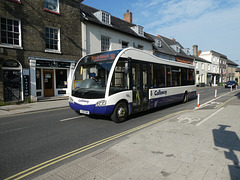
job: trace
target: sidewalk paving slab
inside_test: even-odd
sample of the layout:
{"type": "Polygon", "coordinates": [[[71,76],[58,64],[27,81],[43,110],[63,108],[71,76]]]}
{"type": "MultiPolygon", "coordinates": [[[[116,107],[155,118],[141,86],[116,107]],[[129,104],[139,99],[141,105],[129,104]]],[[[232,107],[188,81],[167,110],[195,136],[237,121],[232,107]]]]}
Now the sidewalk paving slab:
{"type": "Polygon", "coordinates": [[[240,168],[239,164],[240,156],[240,122],[239,99],[234,99],[232,104],[227,104],[223,109],[203,123],[197,127],[198,122],[204,120],[219,109],[201,109],[183,113],[175,116],[129,135],[117,143],[109,145],[53,170],[34,179],[107,179],[112,180],[133,179],[155,180],[164,179],[205,180],[222,179],[227,180],[240,179],[240,168]],[[181,117],[188,117],[188,120],[180,121],[181,117]],[[198,121],[191,121],[191,118],[199,118],[198,121]],[[236,139],[231,139],[234,134],[236,139]],[[218,132],[216,138],[214,133],[218,132]],[[224,130],[223,126],[227,126],[224,130]]]}

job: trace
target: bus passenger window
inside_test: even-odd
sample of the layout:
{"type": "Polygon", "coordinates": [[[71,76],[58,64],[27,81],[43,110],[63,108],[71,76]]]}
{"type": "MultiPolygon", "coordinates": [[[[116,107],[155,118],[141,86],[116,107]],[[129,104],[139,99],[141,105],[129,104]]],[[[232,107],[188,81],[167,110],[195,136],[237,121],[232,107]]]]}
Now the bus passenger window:
{"type": "Polygon", "coordinates": [[[129,73],[126,73],[125,70],[126,65],[124,64],[128,62],[123,61],[119,61],[116,66],[114,72],[111,82],[110,93],[110,95],[119,92],[127,90],[130,88],[129,81],[129,73]]]}
{"type": "Polygon", "coordinates": [[[171,68],[169,65],[166,69],[167,85],[167,87],[173,86],[172,85],[172,73],[171,68]]]}

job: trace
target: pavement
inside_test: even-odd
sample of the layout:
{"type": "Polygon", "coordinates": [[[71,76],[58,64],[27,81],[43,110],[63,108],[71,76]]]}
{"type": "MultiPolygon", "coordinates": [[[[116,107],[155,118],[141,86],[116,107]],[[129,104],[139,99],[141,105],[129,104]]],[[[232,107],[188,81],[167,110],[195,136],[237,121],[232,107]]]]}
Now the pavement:
{"type": "MultiPolygon", "coordinates": [[[[73,179],[86,180],[127,180],[159,180],[163,179],[176,180],[217,180],[221,179],[226,180],[240,180],[240,92],[239,90],[220,97],[194,109],[178,112],[156,120],[152,124],[131,133],[99,149],[65,164],[35,178],[36,180],[44,179],[48,180],[63,179],[69,180],[73,179]]],[[[43,102],[22,105],[33,111],[42,106],[51,108],[55,105],[59,107],[66,105],[66,100],[61,101],[43,102]]],[[[19,105],[11,105],[10,112],[18,112],[23,110],[13,108],[19,105]]],[[[0,107],[0,113],[5,112],[7,107],[0,107]]]]}
{"type": "Polygon", "coordinates": [[[38,102],[22,104],[8,105],[4,106],[0,106],[0,117],[1,117],[18,114],[26,113],[31,112],[40,111],[48,109],[53,109],[57,108],[68,107],[68,98],[66,97],[60,97],[55,98],[51,98],[43,99],[38,102]]]}

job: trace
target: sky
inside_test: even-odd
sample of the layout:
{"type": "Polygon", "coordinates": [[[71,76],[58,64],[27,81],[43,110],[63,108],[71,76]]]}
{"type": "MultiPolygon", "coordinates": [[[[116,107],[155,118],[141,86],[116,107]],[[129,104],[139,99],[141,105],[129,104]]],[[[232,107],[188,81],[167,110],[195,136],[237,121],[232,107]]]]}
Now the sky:
{"type": "Polygon", "coordinates": [[[97,9],[106,11],[111,14],[111,15],[122,19],[125,12],[126,14],[127,8],[133,15],[133,22],[134,24],[143,26],[145,32],[155,35],[160,35],[171,39],[174,38],[185,48],[189,48],[192,53],[192,45],[198,45],[198,50],[207,51],[212,50],[220,53],[224,55],[229,59],[240,65],[240,0],[100,0],[84,0],[83,3],[97,9]]]}

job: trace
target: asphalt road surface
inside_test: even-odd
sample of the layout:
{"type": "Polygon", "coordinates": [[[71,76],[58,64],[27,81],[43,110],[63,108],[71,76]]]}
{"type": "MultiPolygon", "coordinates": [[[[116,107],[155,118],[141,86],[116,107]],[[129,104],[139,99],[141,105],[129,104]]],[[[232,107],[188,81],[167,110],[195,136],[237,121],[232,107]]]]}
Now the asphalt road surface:
{"type": "MultiPolygon", "coordinates": [[[[165,107],[136,114],[130,117],[128,121],[118,124],[111,121],[110,118],[102,117],[90,117],[82,115],[78,115],[68,107],[54,110],[36,113],[27,113],[22,115],[0,118],[0,179],[4,179],[27,169],[64,154],[97,141],[101,140],[151,121],[182,110],[193,109],[197,106],[197,100],[193,100],[186,103],[180,103],[165,107]]],[[[203,104],[208,101],[213,99],[215,94],[215,88],[205,87],[207,88],[198,88],[197,90],[200,95],[200,104],[203,104]]],[[[42,170],[47,171],[57,166],[59,166],[76,158],[84,155],[101,147],[101,145],[67,159],[42,170]]],[[[219,96],[230,91],[222,87],[217,87],[219,96]]]]}

